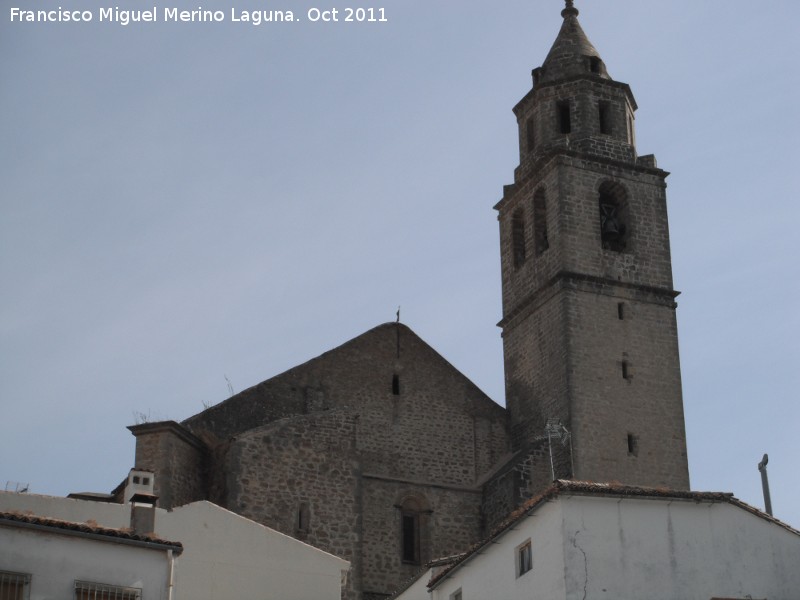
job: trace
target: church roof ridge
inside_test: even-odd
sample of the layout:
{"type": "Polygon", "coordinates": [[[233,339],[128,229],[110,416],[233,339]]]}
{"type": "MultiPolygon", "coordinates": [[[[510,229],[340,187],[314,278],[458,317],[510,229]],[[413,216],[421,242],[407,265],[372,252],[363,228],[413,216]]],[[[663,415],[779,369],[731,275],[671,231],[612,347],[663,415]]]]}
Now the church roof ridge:
{"type": "MultiPolygon", "coordinates": [[[[413,337],[412,345],[426,348],[431,357],[436,356],[443,366],[455,372],[486,401],[483,411],[506,410],[485,393],[466,375],[458,369],[430,344],[407,325],[398,321],[390,321],[375,326],[362,333],[315,356],[265,379],[181,421],[180,425],[197,436],[203,431],[211,432],[221,439],[232,435],[234,429],[240,432],[254,428],[255,425],[244,430],[245,422],[237,420],[238,425],[224,428],[217,431],[215,424],[210,430],[209,425],[237,412],[238,408],[249,404],[263,406],[259,413],[270,421],[276,420],[277,413],[267,415],[267,406],[273,406],[274,391],[282,384],[294,380],[303,380],[305,373],[313,373],[318,365],[325,365],[328,359],[341,352],[349,352],[355,347],[355,353],[363,358],[369,354],[358,350],[359,344],[370,345],[371,339],[384,338],[385,343],[395,344],[395,331],[405,346],[413,337]],[[220,431],[225,434],[220,438],[220,431]]],[[[289,404],[295,400],[287,400],[283,409],[286,414],[277,417],[278,418],[292,414],[305,414],[305,410],[289,404]]],[[[396,361],[403,361],[399,355],[396,361]]]]}

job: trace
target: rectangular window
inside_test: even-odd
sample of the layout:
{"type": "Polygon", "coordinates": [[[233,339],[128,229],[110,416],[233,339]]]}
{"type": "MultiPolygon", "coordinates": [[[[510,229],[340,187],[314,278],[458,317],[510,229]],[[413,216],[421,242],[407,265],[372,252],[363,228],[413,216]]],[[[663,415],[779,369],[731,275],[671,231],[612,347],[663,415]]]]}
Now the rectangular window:
{"type": "Polygon", "coordinates": [[[519,208],[513,214],[511,223],[513,262],[515,268],[519,268],[526,260],[525,224],[523,211],[519,208]]]}
{"type": "Polygon", "coordinates": [[[621,364],[622,370],[622,377],[627,380],[631,378],[630,370],[630,366],[628,362],[628,361],[623,360],[621,364]]]}
{"type": "Polygon", "coordinates": [[[546,198],[544,190],[540,189],[535,193],[533,201],[534,227],[534,246],[536,255],[540,255],[549,248],[549,244],[547,224],[546,198]]]}
{"type": "Polygon", "coordinates": [[[635,435],[631,433],[627,434],[628,455],[633,456],[638,456],[638,441],[635,435]]]}
{"type": "Polygon", "coordinates": [[[452,600],[462,600],[462,591],[460,587],[459,589],[450,595],[449,599],[452,600]]]}
{"type": "Polygon", "coordinates": [[[560,101],[557,105],[559,124],[559,131],[563,134],[569,134],[571,131],[571,119],[569,102],[565,101],[560,101]]]}
{"type": "Polygon", "coordinates": [[[401,519],[402,551],[402,560],[404,563],[419,564],[420,560],[419,529],[419,516],[414,513],[402,513],[401,519]]]}
{"type": "Polygon", "coordinates": [[[624,320],[625,316],[624,303],[620,302],[617,305],[618,320],[624,320]]]}
{"type": "Polygon", "coordinates": [[[527,152],[533,152],[535,145],[535,132],[534,117],[527,118],[526,124],[527,152]]]}
{"type": "Polygon", "coordinates": [[[30,593],[30,585],[31,575],[29,574],[10,572],[4,571],[0,571],[0,600],[28,600],[30,593]]]}
{"type": "Polygon", "coordinates": [[[605,102],[599,102],[599,118],[600,132],[603,134],[612,134],[612,130],[610,113],[610,109],[609,105],[605,102]]]}
{"type": "Polygon", "coordinates": [[[532,552],[531,541],[528,540],[516,549],[517,573],[517,577],[520,577],[532,569],[532,552]]]}
{"type": "Polygon", "coordinates": [[[74,596],[74,600],[141,600],[143,591],[139,588],[124,587],[84,581],[75,581],[74,596]]]}

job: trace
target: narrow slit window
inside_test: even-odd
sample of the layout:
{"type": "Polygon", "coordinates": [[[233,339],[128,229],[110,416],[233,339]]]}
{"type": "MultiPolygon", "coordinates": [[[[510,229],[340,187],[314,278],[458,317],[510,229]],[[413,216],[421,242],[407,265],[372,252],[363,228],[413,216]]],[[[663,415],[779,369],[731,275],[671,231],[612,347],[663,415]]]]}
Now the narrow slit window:
{"type": "Polygon", "coordinates": [[[627,380],[631,379],[630,378],[630,366],[627,360],[623,360],[621,364],[622,377],[627,380]]]}
{"type": "Polygon", "coordinates": [[[558,114],[559,128],[560,134],[567,134],[571,133],[571,118],[569,101],[558,102],[557,108],[558,114]]]}
{"type": "Polygon", "coordinates": [[[517,210],[512,217],[512,241],[513,263],[515,268],[519,268],[525,262],[526,256],[525,229],[525,223],[522,210],[517,210]]]}
{"type": "Polygon", "coordinates": [[[517,577],[520,577],[532,569],[532,549],[530,540],[529,540],[517,548],[517,577]]]}
{"type": "Polygon", "coordinates": [[[604,102],[600,102],[599,107],[599,119],[600,133],[609,135],[612,134],[611,118],[610,113],[610,108],[608,104],[604,102]]]}
{"type": "Polygon", "coordinates": [[[638,447],[637,440],[636,436],[629,432],[627,436],[627,441],[628,455],[636,456],[638,452],[638,447]]]}
{"type": "Polygon", "coordinates": [[[404,563],[419,564],[420,560],[419,529],[419,514],[404,512],[401,517],[402,553],[402,560],[404,563]]]}
{"type": "Polygon", "coordinates": [[[529,117],[526,122],[526,143],[528,152],[533,152],[535,145],[535,132],[534,117],[529,117]]]}
{"type": "Polygon", "coordinates": [[[400,384],[399,375],[395,374],[394,373],[392,380],[392,394],[395,395],[399,395],[400,393],[400,384]]]}
{"type": "Polygon", "coordinates": [[[625,316],[625,306],[623,302],[619,302],[617,305],[617,311],[618,319],[620,320],[624,320],[625,316]]]}
{"type": "Polygon", "coordinates": [[[549,248],[549,244],[547,224],[546,198],[544,190],[538,190],[534,196],[533,203],[534,233],[534,248],[536,255],[540,255],[549,248]]]}
{"type": "Polygon", "coordinates": [[[306,532],[309,530],[310,520],[310,513],[309,508],[307,503],[301,503],[298,509],[297,518],[297,530],[300,532],[306,532]]]}

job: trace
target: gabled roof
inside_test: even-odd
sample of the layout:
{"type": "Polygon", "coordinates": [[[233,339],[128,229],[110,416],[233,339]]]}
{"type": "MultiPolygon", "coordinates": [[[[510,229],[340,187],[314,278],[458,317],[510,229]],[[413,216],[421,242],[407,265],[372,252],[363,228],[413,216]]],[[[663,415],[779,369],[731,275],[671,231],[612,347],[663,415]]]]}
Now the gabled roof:
{"type": "Polygon", "coordinates": [[[147,546],[164,550],[171,550],[179,554],[183,551],[182,543],[161,539],[155,536],[137,534],[127,530],[102,527],[91,522],[81,523],[26,514],[14,511],[15,512],[0,512],[0,526],[34,529],[41,531],[48,530],[54,533],[87,537],[108,542],[126,543],[134,545],[147,546]]]}
{"type": "MultiPolygon", "coordinates": [[[[432,365],[437,365],[443,371],[458,375],[466,388],[471,389],[484,411],[501,414],[505,411],[409,327],[399,322],[389,322],[377,326],[318,356],[267,379],[181,422],[180,427],[185,431],[210,433],[222,442],[243,432],[284,418],[308,413],[307,400],[302,389],[308,386],[316,388],[324,378],[338,379],[334,373],[341,373],[342,381],[353,380],[354,374],[362,376],[379,368],[391,369],[403,356],[395,356],[395,352],[423,352],[432,365]]],[[[326,396],[328,402],[327,409],[346,404],[354,394],[348,393],[344,397],[333,394],[326,396]]],[[[135,433],[144,427],[140,425],[129,428],[135,433]]]]}
{"type": "Polygon", "coordinates": [[[465,553],[447,567],[432,577],[428,585],[431,590],[451,573],[469,560],[519,522],[535,511],[542,505],[563,495],[607,496],[631,498],[670,499],[684,499],[699,502],[711,502],[731,504],[769,522],[773,523],[800,537],[800,531],[735,498],[732,493],[716,492],[701,492],[663,488],[653,488],[633,486],[611,483],[599,483],[583,481],[557,480],[542,493],[528,500],[515,510],[485,539],[475,544],[465,553]]]}

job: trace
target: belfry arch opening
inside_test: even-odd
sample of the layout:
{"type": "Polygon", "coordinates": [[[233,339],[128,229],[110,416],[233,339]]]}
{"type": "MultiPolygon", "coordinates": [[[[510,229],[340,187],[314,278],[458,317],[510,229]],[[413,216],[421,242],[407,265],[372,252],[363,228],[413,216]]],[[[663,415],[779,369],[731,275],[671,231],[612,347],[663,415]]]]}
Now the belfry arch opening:
{"type": "Polygon", "coordinates": [[[631,231],[629,202],[626,190],[620,183],[612,181],[605,181],[599,186],[598,193],[600,236],[603,249],[618,252],[630,251],[630,235],[631,231]]]}

